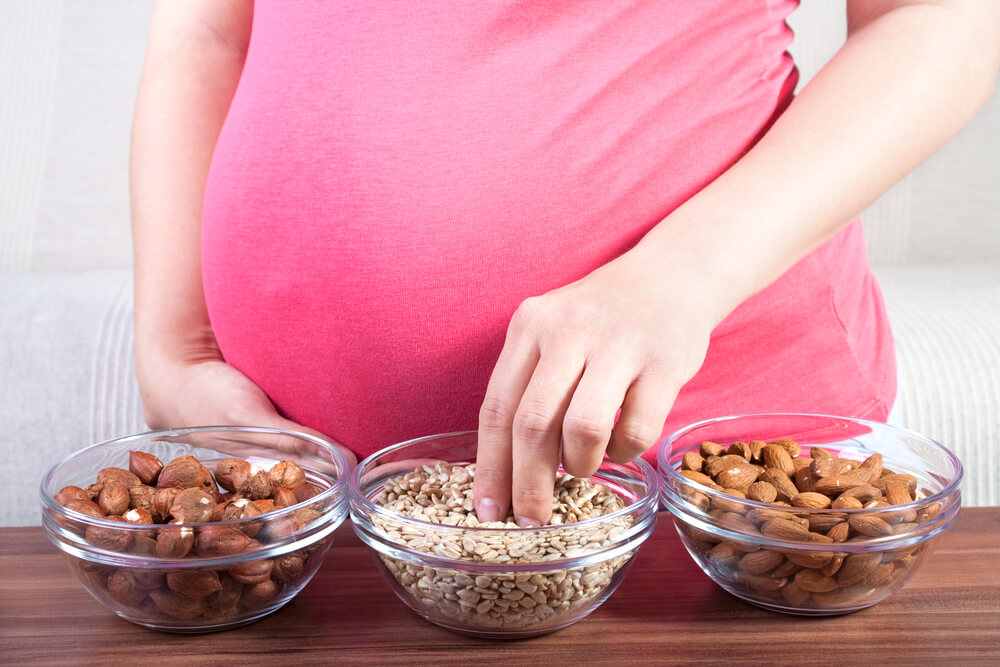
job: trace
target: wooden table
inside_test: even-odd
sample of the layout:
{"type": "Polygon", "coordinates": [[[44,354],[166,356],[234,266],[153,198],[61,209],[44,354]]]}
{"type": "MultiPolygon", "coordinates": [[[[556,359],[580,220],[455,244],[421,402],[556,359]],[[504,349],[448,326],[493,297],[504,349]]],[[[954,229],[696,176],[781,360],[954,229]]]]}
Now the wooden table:
{"type": "Polygon", "coordinates": [[[668,515],[661,515],[656,531],[643,547],[625,581],[611,599],[586,619],[557,633],[528,640],[494,641],[462,637],[425,622],[397,600],[348,524],[340,528],[332,550],[317,576],[297,598],[273,615],[245,628],[205,635],[173,635],[147,630],[113,616],[88,595],[39,527],[0,528],[0,664],[202,664],[223,665],[264,664],[275,667],[313,663],[391,665],[429,664],[678,664],[690,662],[732,664],[867,664],[1000,665],[1000,508],[966,508],[904,591],[880,604],[852,615],[823,618],[799,618],[764,611],[729,596],[702,574],[681,545],[668,515]]]}

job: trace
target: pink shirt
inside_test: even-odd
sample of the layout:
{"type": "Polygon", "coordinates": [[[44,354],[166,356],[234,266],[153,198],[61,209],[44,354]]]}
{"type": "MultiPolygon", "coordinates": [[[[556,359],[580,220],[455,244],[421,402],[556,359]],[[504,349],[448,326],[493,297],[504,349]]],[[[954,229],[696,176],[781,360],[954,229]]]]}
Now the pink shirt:
{"type": "MultiPolygon", "coordinates": [[[[433,433],[476,428],[478,410],[511,315],[522,300],[579,279],[629,248],[650,228],[738,159],[790,101],[797,76],[786,48],[793,37],[783,20],[797,6],[794,0],[731,0],[400,2],[257,0],[250,48],[243,75],[215,152],[205,203],[203,226],[203,280],[212,321],[224,357],[262,387],[285,416],[326,433],[362,455],[401,440],[433,433]]],[[[895,394],[894,348],[879,289],[869,270],[861,227],[856,222],[737,310],[714,331],[705,365],[680,393],[665,428],[668,432],[695,420],[728,414],[783,410],[884,418],[895,394]]]]}

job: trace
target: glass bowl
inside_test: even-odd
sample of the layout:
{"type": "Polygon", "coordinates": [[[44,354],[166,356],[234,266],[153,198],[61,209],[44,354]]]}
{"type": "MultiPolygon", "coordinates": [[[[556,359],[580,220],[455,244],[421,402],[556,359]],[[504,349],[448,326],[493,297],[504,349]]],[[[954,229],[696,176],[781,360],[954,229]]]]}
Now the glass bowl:
{"type": "Polygon", "coordinates": [[[685,547],[705,573],[728,593],[757,606],[790,614],[820,616],[848,613],[876,604],[904,587],[940,535],[952,524],[960,508],[961,463],[950,451],[927,437],[886,424],[843,417],[805,414],[757,414],[719,418],[696,423],[671,435],[657,452],[662,501],[671,513],[685,547]],[[792,487],[769,503],[765,485],[750,489],[748,480],[755,473],[777,489],[795,480],[792,487]],[[766,442],[789,452],[788,462],[773,449],[766,453],[766,442]],[[780,470],[791,461],[794,473],[761,472],[767,468],[780,470]],[[809,456],[818,446],[833,456],[809,456]],[[707,479],[695,473],[700,456],[707,479]],[[720,480],[739,493],[723,491],[720,480]],[[750,456],[745,463],[727,456],[750,456]],[[745,476],[747,463],[754,471],[745,476]]]}
{"type": "Polygon", "coordinates": [[[625,502],[624,508],[594,518],[538,528],[453,526],[404,516],[376,503],[386,481],[422,467],[429,473],[442,463],[462,465],[476,460],[477,433],[467,432],[431,436],[398,444],[377,452],[360,463],[351,478],[351,516],[356,533],[370,548],[393,591],[407,606],[428,621],[458,633],[489,638],[521,638],[553,632],[580,620],[601,605],[621,583],[637,550],[655,527],[658,501],[655,471],[641,460],[621,466],[606,459],[590,480],[605,485],[625,502]]]}
{"type": "MultiPolygon", "coordinates": [[[[346,519],[349,461],[335,446],[311,435],[268,428],[227,426],[213,426],[143,433],[96,444],[72,454],[55,465],[45,476],[40,487],[44,530],[49,538],[64,554],[73,572],[93,597],[120,617],[136,624],[163,631],[190,633],[224,630],[253,622],[281,608],[310,581],[329,550],[333,531],[346,519]],[[192,455],[214,474],[217,462],[232,457],[245,459],[265,471],[280,460],[297,462],[311,486],[300,503],[251,517],[204,523],[157,524],[124,522],[118,518],[93,517],[62,505],[55,498],[65,486],[88,487],[103,468],[114,467],[128,469],[132,449],[155,455],[165,464],[182,455],[192,455]]],[[[229,497],[214,489],[219,504],[229,497]]]]}

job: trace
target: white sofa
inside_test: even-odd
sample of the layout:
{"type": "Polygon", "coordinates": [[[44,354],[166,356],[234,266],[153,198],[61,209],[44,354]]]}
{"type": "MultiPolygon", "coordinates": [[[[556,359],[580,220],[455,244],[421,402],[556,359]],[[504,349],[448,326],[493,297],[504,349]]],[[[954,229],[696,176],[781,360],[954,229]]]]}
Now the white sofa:
{"type": "MultiPolygon", "coordinates": [[[[150,0],[105,0],[100,3],[39,0],[0,4],[0,78],[4,100],[0,105],[0,496],[0,525],[38,524],[37,487],[46,468],[65,455],[95,441],[144,430],[132,358],[130,247],[127,193],[127,165],[129,124],[151,7],[150,0]]],[[[996,96],[970,126],[949,145],[875,204],[865,217],[872,259],[885,292],[898,343],[904,424],[953,448],[968,464],[964,501],[971,505],[1000,505],[1000,152],[1000,96],[996,96]]],[[[793,49],[806,79],[836,50],[844,34],[843,2],[810,2],[791,17],[798,34],[793,49]]]]}

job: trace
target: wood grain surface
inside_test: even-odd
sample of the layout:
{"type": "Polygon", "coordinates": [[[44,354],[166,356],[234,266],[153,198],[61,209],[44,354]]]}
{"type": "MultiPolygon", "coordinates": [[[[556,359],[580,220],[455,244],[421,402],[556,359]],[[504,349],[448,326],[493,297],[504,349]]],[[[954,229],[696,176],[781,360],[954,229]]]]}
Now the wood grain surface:
{"type": "Polygon", "coordinates": [[[622,664],[886,665],[1000,665],[1000,508],[965,508],[903,592],[873,607],[847,616],[820,618],[793,617],[757,609],[723,592],[701,572],[681,545],[668,514],[662,514],[654,535],[643,546],[622,586],[604,605],[584,620],[559,632],[528,640],[494,641],[458,636],[420,619],[395,597],[364,546],[345,523],[319,573],[300,595],[281,610],[252,625],[230,631],[199,635],[174,635],[148,630],[119,619],[90,597],[39,527],[0,528],[0,664],[107,665],[111,664],[266,665],[273,667],[304,664],[412,665],[419,664],[513,665],[622,664]]]}

